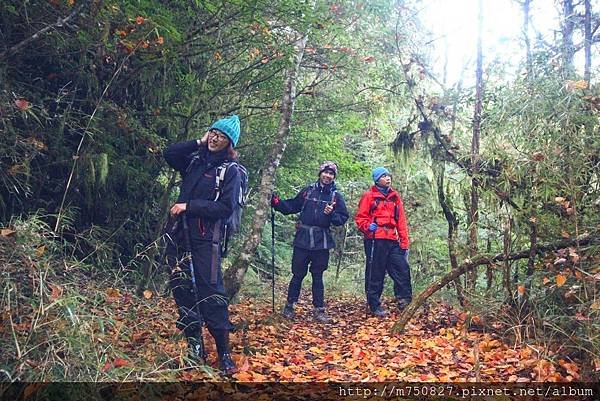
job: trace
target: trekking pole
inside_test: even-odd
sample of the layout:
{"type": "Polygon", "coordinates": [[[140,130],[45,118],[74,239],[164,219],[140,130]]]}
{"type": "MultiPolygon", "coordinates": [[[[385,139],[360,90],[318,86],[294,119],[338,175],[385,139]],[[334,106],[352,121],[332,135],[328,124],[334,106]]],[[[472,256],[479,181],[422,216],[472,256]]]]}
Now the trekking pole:
{"type": "Polygon", "coordinates": [[[272,261],[272,313],[275,314],[275,214],[274,209],[271,205],[271,234],[272,239],[271,244],[272,258],[271,263],[272,261]]]}
{"type": "Polygon", "coordinates": [[[191,278],[195,300],[194,308],[193,309],[196,314],[199,325],[199,336],[200,354],[204,360],[205,358],[205,348],[203,336],[203,326],[204,324],[202,315],[200,310],[199,303],[199,293],[196,281],[195,273],[195,269],[193,261],[193,256],[190,235],[188,222],[184,212],[181,216],[183,228],[185,247],[189,257],[189,264],[190,268],[191,278]]]}
{"type": "MultiPolygon", "coordinates": [[[[369,259],[368,262],[369,269],[367,281],[367,299],[371,283],[371,279],[373,267],[374,250],[375,246],[375,230],[372,234],[372,240],[369,259]]],[[[369,305],[367,305],[366,314],[366,317],[368,317],[369,305]]],[[[376,218],[374,218],[373,222],[376,223],[376,218]]],[[[368,304],[368,298],[367,300],[367,304],[368,304]]]]}

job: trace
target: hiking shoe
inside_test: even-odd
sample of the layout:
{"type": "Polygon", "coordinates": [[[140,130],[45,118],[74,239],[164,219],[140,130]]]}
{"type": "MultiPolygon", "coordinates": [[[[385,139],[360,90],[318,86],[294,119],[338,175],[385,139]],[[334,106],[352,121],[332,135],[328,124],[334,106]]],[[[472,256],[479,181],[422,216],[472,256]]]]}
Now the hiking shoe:
{"type": "Polygon", "coordinates": [[[219,355],[219,367],[222,372],[227,376],[231,376],[236,373],[237,373],[238,370],[229,353],[226,353],[219,355]]]}
{"type": "Polygon", "coordinates": [[[411,300],[407,299],[399,299],[397,302],[397,307],[400,312],[402,312],[411,302],[411,300]]]}
{"type": "Polygon", "coordinates": [[[293,304],[287,303],[284,308],[282,312],[282,314],[285,318],[289,319],[293,319],[295,316],[294,308],[293,304]]]}
{"type": "Polygon", "coordinates": [[[207,358],[207,355],[205,351],[203,342],[200,338],[189,336],[191,337],[187,337],[188,346],[189,352],[189,357],[197,363],[204,364],[207,358]]]}
{"type": "Polygon", "coordinates": [[[370,314],[373,316],[380,317],[385,317],[389,314],[381,307],[378,307],[374,310],[370,310],[370,314]]]}
{"type": "Polygon", "coordinates": [[[327,315],[324,307],[316,307],[313,312],[313,319],[320,323],[329,323],[332,321],[331,320],[327,315]]]}

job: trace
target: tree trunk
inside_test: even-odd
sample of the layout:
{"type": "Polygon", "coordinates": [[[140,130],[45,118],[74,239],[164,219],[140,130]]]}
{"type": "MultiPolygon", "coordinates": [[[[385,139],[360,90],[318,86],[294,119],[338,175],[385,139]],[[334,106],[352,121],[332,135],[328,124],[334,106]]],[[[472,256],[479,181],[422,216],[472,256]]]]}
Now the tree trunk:
{"type": "Polygon", "coordinates": [[[512,240],[511,242],[512,224],[512,219],[509,215],[506,220],[503,232],[503,253],[505,257],[504,261],[503,278],[503,284],[506,291],[508,299],[513,299],[513,295],[510,275],[511,271],[511,265],[508,259],[511,250],[512,240]]]}
{"type": "Polygon", "coordinates": [[[591,17],[592,13],[590,0],[585,0],[584,29],[584,48],[585,58],[584,75],[584,79],[590,88],[591,70],[591,48],[592,40],[591,17]]]}
{"type": "Polygon", "coordinates": [[[530,5],[531,0],[525,0],[523,4],[523,34],[526,50],[526,66],[527,76],[526,80],[531,83],[533,76],[532,78],[533,70],[532,65],[531,46],[529,36],[530,5]]]}
{"type": "MultiPolygon", "coordinates": [[[[482,107],[483,97],[482,38],[483,12],[483,5],[482,0],[479,0],[478,35],[477,45],[476,88],[476,94],[473,121],[473,131],[471,149],[471,165],[473,170],[471,192],[470,215],[469,240],[469,250],[471,257],[477,255],[478,251],[478,194],[477,181],[479,169],[479,155],[482,107]]],[[[474,267],[469,274],[469,287],[474,290],[477,278],[477,271],[474,267]]]]}
{"type": "Polygon", "coordinates": [[[574,73],[574,66],[573,62],[575,51],[575,47],[573,43],[573,35],[575,24],[574,20],[575,16],[574,8],[572,0],[563,0],[563,7],[562,36],[562,48],[563,70],[566,78],[571,77],[574,73]]]}
{"type": "MultiPolygon", "coordinates": [[[[500,261],[506,261],[524,259],[530,257],[530,249],[526,249],[518,252],[507,255],[503,253],[492,255],[478,255],[469,260],[465,260],[458,268],[451,271],[436,282],[429,286],[415,298],[411,304],[404,310],[392,328],[392,332],[399,332],[403,331],[406,325],[411,318],[429,297],[465,273],[481,265],[486,265],[493,264],[500,261]]],[[[555,242],[547,244],[543,244],[536,247],[536,254],[542,254],[546,252],[566,248],[577,245],[583,246],[600,243],[600,233],[596,232],[593,234],[575,238],[559,240],[555,242]]]]}
{"type": "MultiPolygon", "coordinates": [[[[441,161],[437,169],[436,168],[437,182],[438,200],[448,224],[448,233],[447,238],[448,252],[452,270],[458,269],[458,264],[456,252],[456,243],[457,231],[459,223],[457,216],[447,199],[444,192],[445,162],[441,161]]],[[[464,307],[465,301],[462,287],[459,280],[455,280],[454,283],[460,305],[464,307]]]]}
{"type": "Polygon", "coordinates": [[[293,64],[285,73],[283,93],[281,104],[281,114],[280,121],[274,144],[267,158],[261,177],[261,181],[258,192],[258,198],[250,232],[243,244],[240,253],[229,268],[224,272],[224,279],[225,291],[230,298],[234,297],[240,290],[244,277],[259,244],[261,240],[263,226],[267,220],[270,203],[270,197],[273,191],[276,169],[284,153],[290,133],[291,122],[295,105],[296,91],[295,86],[307,39],[306,35],[296,41],[296,52],[293,64]]]}

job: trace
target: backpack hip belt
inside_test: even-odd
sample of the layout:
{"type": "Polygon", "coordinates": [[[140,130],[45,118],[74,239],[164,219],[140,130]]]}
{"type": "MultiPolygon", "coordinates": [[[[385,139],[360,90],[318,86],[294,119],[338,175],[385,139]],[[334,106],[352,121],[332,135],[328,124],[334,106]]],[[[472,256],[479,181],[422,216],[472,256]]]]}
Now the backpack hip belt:
{"type": "Polygon", "coordinates": [[[328,247],[327,234],[329,230],[329,228],[325,228],[318,226],[313,226],[302,224],[300,224],[299,227],[300,228],[308,229],[309,233],[310,243],[310,247],[311,249],[315,248],[314,231],[316,230],[320,230],[324,232],[323,240],[324,244],[324,248],[327,249],[328,247]]]}

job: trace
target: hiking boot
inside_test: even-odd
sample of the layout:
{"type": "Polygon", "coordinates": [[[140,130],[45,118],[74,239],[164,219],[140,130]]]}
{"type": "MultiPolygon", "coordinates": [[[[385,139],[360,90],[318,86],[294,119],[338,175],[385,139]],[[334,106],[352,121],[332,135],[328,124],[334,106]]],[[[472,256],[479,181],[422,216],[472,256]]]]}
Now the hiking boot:
{"type": "Polygon", "coordinates": [[[231,357],[231,353],[224,353],[219,355],[218,360],[219,358],[219,367],[222,372],[227,376],[231,376],[236,373],[237,373],[238,370],[236,366],[231,357]]]}
{"type": "Polygon", "coordinates": [[[282,312],[282,314],[285,318],[290,319],[294,319],[295,315],[294,308],[293,304],[287,303],[284,308],[282,312]]]}
{"type": "Polygon", "coordinates": [[[207,355],[205,351],[203,341],[197,337],[189,336],[187,338],[189,353],[189,357],[197,363],[204,364],[207,358],[207,355]]]}
{"type": "Polygon", "coordinates": [[[397,307],[400,312],[402,312],[411,302],[411,300],[407,299],[399,299],[397,302],[397,307]]]}
{"type": "Polygon", "coordinates": [[[380,306],[374,310],[370,310],[370,314],[373,316],[380,317],[385,317],[389,314],[380,306]]]}
{"type": "Polygon", "coordinates": [[[324,307],[316,307],[313,312],[313,319],[320,323],[329,323],[332,321],[331,320],[327,315],[324,307]]]}

